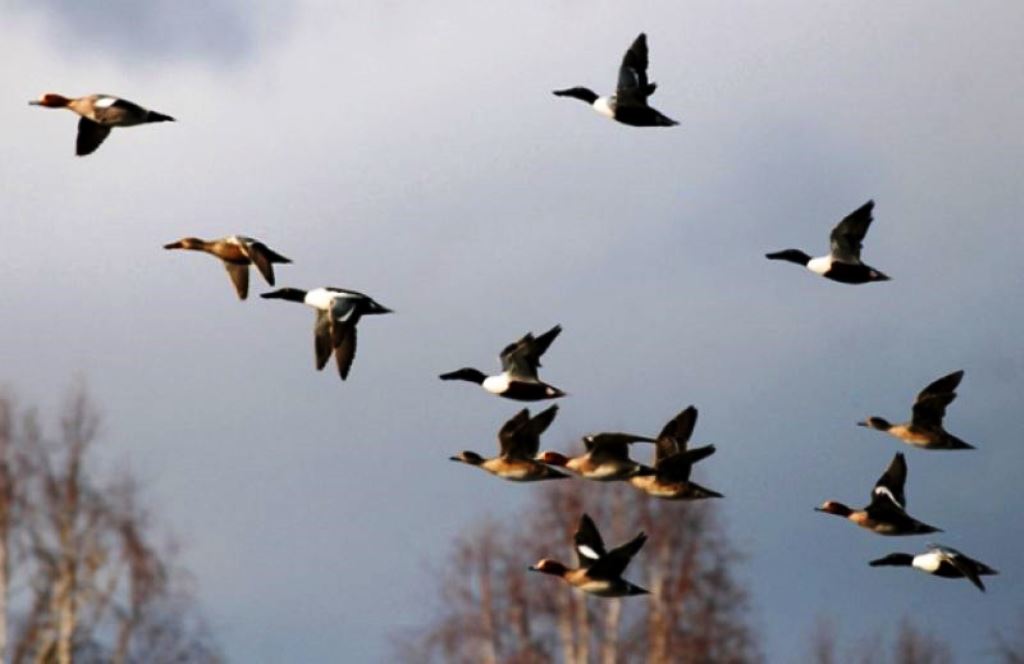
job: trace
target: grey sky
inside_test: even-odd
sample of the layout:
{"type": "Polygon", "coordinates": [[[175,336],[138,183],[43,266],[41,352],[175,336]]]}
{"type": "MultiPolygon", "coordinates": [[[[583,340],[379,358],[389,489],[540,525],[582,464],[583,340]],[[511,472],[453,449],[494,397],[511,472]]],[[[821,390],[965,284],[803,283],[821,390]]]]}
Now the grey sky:
{"type": "Polygon", "coordinates": [[[69,2],[7,12],[1,24],[5,160],[0,161],[1,378],[27,401],[51,407],[75,374],[85,374],[104,411],[111,458],[125,456],[153,482],[154,501],[186,539],[205,605],[233,660],[271,662],[384,659],[390,630],[424,621],[435,586],[424,565],[444,555],[453,536],[485,514],[514,511],[531,492],[446,461],[459,449],[489,450],[498,427],[518,406],[435,377],[465,364],[494,369],[498,348],[529,329],[566,328],[545,358],[546,377],[570,393],[543,444],[560,449],[585,431],[616,428],[652,433],[688,402],[702,409],[696,439],[719,449],[696,473],[728,497],[719,504],[732,536],[751,556],[745,572],[771,661],[798,662],[817,613],[828,613],[851,638],[918,612],[966,658],[982,657],[993,629],[1015,625],[1024,604],[1021,521],[1022,247],[1021,232],[1024,95],[1024,7],[1015,2],[920,2],[857,2],[520,3],[486,8],[474,3],[376,3],[375,9],[318,2],[251,6],[227,2],[197,22],[166,14],[103,22],[102,32],[141,46],[142,57],[98,43],[69,2]],[[281,286],[339,285],[363,290],[398,313],[362,321],[359,353],[347,384],[312,369],[311,310],[275,302],[237,302],[222,268],[212,258],[159,249],[181,235],[218,236],[235,232],[253,235],[296,262],[277,271],[281,286]],[[968,585],[866,566],[873,556],[924,547],[926,538],[880,538],[810,510],[828,497],[859,506],[896,449],[908,452],[910,513],[948,531],[939,539],[1002,570],[985,596],[968,585]],[[579,84],[608,92],[623,51],[640,30],[648,31],[657,106],[682,126],[646,131],[615,125],[549,90],[579,84]],[[764,252],[792,247],[823,253],[831,224],[871,197],[878,203],[864,258],[895,278],[889,283],[846,288],[763,258],[764,252]],[[970,454],[923,453],[853,424],[868,414],[900,418],[924,384],[959,367],[967,373],[947,420],[950,430],[980,447],[970,454]],[[75,160],[73,114],[29,107],[24,102],[44,92],[117,94],[179,118],[177,124],[117,130],[95,155],[75,160]],[[229,43],[207,48],[221,30],[229,43]]]}

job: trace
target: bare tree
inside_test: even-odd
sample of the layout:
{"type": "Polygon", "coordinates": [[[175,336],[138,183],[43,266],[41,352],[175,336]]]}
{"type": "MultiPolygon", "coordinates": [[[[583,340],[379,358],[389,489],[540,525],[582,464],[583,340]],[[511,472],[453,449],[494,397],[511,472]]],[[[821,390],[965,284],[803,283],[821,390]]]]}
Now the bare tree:
{"type": "Polygon", "coordinates": [[[100,421],[83,388],[73,391],[61,417],[60,436],[48,441],[31,413],[16,427],[11,399],[0,399],[0,624],[12,626],[0,631],[9,646],[2,661],[68,664],[79,662],[216,662],[221,658],[203,627],[182,579],[185,575],[173,565],[174,550],[158,542],[148,511],[143,507],[140,489],[130,473],[124,471],[114,482],[104,482],[91,466],[100,421]],[[13,604],[5,599],[13,577],[28,589],[13,604]]]}
{"type": "Polygon", "coordinates": [[[953,660],[952,650],[947,642],[921,629],[908,619],[902,620],[891,643],[887,647],[881,635],[876,633],[862,639],[853,647],[849,649],[846,657],[839,657],[839,637],[834,625],[829,619],[819,618],[810,639],[811,660],[819,664],[828,664],[834,662],[860,662],[864,664],[880,664],[886,662],[890,664],[951,664],[953,660]]]}
{"type": "Polygon", "coordinates": [[[436,621],[417,632],[396,638],[398,658],[410,662],[599,662],[610,664],[617,662],[752,662],[760,659],[757,643],[747,619],[747,597],[732,573],[739,558],[715,518],[713,504],[667,502],[651,499],[625,485],[567,481],[536,488],[536,499],[523,516],[483,522],[458,541],[439,576],[441,601],[436,621]],[[572,535],[584,506],[600,525],[607,541],[621,542],[643,529],[651,537],[625,575],[651,590],[650,596],[612,600],[584,596],[552,580],[527,573],[527,567],[541,557],[572,558],[572,535]]]}

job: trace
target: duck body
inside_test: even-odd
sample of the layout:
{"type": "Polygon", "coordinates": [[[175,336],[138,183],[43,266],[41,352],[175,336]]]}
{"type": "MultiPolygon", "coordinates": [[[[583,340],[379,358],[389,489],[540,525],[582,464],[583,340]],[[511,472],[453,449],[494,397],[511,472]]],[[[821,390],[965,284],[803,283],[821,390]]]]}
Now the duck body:
{"type": "Polygon", "coordinates": [[[944,429],[943,422],[948,405],[956,398],[956,390],[965,372],[959,370],[933,381],[918,394],[914,404],[911,422],[893,424],[880,417],[868,417],[858,425],[885,432],[901,441],[922,449],[937,450],[959,450],[974,449],[974,447],[944,429]]]}
{"type": "Polygon", "coordinates": [[[76,146],[76,155],[83,156],[93,153],[107,137],[113,127],[127,127],[150,123],[176,121],[171,116],[147,109],[132,102],[112,95],[96,94],[71,99],[55,93],[47,93],[28,104],[52,108],[67,108],[80,116],[76,146]]]}
{"type": "Polygon", "coordinates": [[[952,548],[933,544],[923,553],[915,555],[904,553],[893,553],[869,563],[872,567],[885,566],[903,566],[912,567],[926,573],[943,578],[967,578],[980,590],[984,592],[986,588],[980,578],[982,576],[999,574],[996,570],[952,548]]]}
{"type": "Polygon", "coordinates": [[[781,260],[798,264],[803,266],[813,273],[834,281],[847,284],[861,284],[879,281],[886,281],[891,279],[880,271],[863,263],[860,257],[863,240],[873,219],[874,201],[868,202],[843,219],[831,232],[831,250],[829,254],[819,257],[812,257],[802,250],[791,249],[765,254],[766,258],[773,260],[781,260]]]}
{"type": "Polygon", "coordinates": [[[362,316],[393,313],[362,292],[334,287],[321,287],[307,291],[294,288],[285,288],[260,295],[266,299],[279,299],[306,304],[317,311],[314,330],[314,346],[317,370],[323,370],[333,351],[341,380],[347,379],[356,351],[356,326],[362,316]]]}
{"type": "Polygon", "coordinates": [[[249,265],[255,265],[269,285],[275,285],[273,265],[292,262],[287,258],[276,253],[263,243],[253,238],[241,235],[233,235],[213,240],[204,240],[193,237],[186,237],[163,246],[168,250],[186,250],[201,251],[217,257],[223,262],[240,300],[247,299],[249,280],[249,265]]]}
{"type": "Polygon", "coordinates": [[[654,442],[654,439],[627,433],[602,433],[589,435],[582,438],[586,451],[582,456],[568,457],[557,452],[546,451],[539,458],[546,464],[564,468],[585,479],[604,482],[629,480],[639,475],[653,475],[655,471],[641,463],[629,458],[629,445],[636,442],[654,442]]]}
{"type": "Polygon", "coordinates": [[[438,377],[444,381],[459,380],[478,384],[488,393],[517,401],[535,401],[565,397],[565,392],[539,379],[540,358],[561,331],[561,326],[557,325],[543,334],[536,337],[530,332],[517,341],[507,345],[499,355],[503,372],[490,376],[475,368],[464,368],[442,374],[438,377]]]}
{"type": "Polygon", "coordinates": [[[523,409],[503,425],[498,435],[500,450],[499,456],[488,459],[475,452],[464,451],[449,459],[481,468],[492,475],[511,481],[526,482],[554,479],[564,479],[570,477],[554,469],[534,458],[539,447],[539,437],[548,427],[557,413],[557,406],[553,406],[531,418],[528,408],[523,409]]]}
{"type": "Polygon", "coordinates": [[[578,99],[586,103],[602,116],[630,126],[641,127],[664,127],[677,125],[679,123],[648,105],[648,98],[655,92],[657,85],[647,80],[648,52],[645,33],[641,33],[624,55],[621,65],[615,94],[608,96],[601,96],[586,87],[576,87],[553,91],[553,95],[578,99]]]}
{"type": "Polygon", "coordinates": [[[907,470],[905,459],[902,453],[897,453],[884,474],[880,477],[872,491],[871,502],[863,509],[855,510],[837,501],[825,501],[816,511],[843,517],[857,525],[880,535],[893,536],[902,536],[928,534],[942,531],[910,516],[905,510],[906,501],[904,492],[907,470]]]}
{"type": "Polygon", "coordinates": [[[668,500],[697,500],[709,498],[721,498],[722,494],[702,486],[690,480],[692,465],[715,453],[715,447],[711,445],[692,449],[686,449],[697,420],[698,413],[696,407],[690,406],[665,425],[655,442],[655,455],[653,473],[634,475],[628,479],[631,485],[653,497],[668,500]]]}
{"type": "Polygon", "coordinates": [[[573,588],[595,596],[609,598],[648,594],[648,591],[622,578],[622,574],[631,560],[643,546],[647,538],[643,531],[628,542],[610,551],[606,550],[602,539],[589,515],[583,514],[574,538],[579,567],[569,568],[561,562],[544,558],[528,569],[559,577],[573,588]]]}

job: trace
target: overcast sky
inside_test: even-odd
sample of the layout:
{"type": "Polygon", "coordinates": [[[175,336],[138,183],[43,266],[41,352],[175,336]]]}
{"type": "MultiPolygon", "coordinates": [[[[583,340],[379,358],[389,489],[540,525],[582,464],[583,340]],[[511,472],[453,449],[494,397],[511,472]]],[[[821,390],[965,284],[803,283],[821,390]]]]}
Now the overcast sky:
{"type": "Polygon", "coordinates": [[[493,370],[499,348],[528,330],[565,329],[545,358],[545,376],[570,393],[543,444],[558,449],[583,432],[619,429],[651,434],[687,403],[701,408],[695,441],[718,446],[696,475],[728,496],[719,504],[730,534],[750,558],[740,574],[752,584],[755,619],[771,662],[799,662],[818,614],[831,615],[846,638],[891,629],[904,615],[919,615],[966,660],[985,656],[993,630],[1016,626],[1024,609],[1021,396],[1024,385],[1021,167],[1024,162],[1024,4],[1001,1],[648,2],[376,3],[211,1],[189,10],[174,2],[117,2],[102,13],[74,1],[12,1],[2,12],[0,211],[0,380],[27,402],[53,409],[75,376],[85,376],[105,416],[104,437],[111,461],[127,458],[152,485],[153,501],[185,540],[207,613],[233,662],[278,662],[381,661],[393,630],[426,622],[437,585],[424,571],[446,554],[453,537],[485,515],[516,511],[531,491],[447,461],[458,449],[492,450],[496,428],[519,407],[464,384],[441,384],[436,374],[467,365],[493,370]],[[366,291],[397,314],[363,319],[358,356],[347,384],[313,369],[311,310],[281,302],[237,301],[223,269],[210,257],[160,249],[183,235],[214,236],[254,235],[295,262],[277,269],[279,286],[337,285],[366,291]],[[947,531],[939,539],[1002,570],[987,592],[905,570],[871,570],[866,561],[890,552],[922,550],[926,538],[881,538],[810,509],[828,497],[859,506],[896,450],[908,452],[910,513],[947,531]],[[550,90],[579,84],[608,92],[624,50],[640,31],[648,32],[656,106],[682,125],[666,130],[618,126],[550,90]],[[792,246],[823,254],[831,225],[871,197],[877,206],[863,256],[894,281],[855,287],[828,282],[762,254],[792,246]],[[924,384],[960,367],[967,372],[946,424],[977,452],[922,453],[854,424],[868,414],[901,419],[924,384]],[[178,123],[117,130],[92,157],[73,158],[75,116],[25,105],[44,92],[117,94],[178,118],[178,123]]]}

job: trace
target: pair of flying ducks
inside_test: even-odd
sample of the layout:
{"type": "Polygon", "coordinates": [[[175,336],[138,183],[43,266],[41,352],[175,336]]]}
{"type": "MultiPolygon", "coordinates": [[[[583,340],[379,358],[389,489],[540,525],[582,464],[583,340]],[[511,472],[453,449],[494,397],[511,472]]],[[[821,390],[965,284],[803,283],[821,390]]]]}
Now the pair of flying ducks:
{"type": "MultiPolygon", "coordinates": [[[[261,294],[262,298],[283,300],[303,303],[315,309],[314,344],[316,367],[322,371],[333,353],[340,378],[346,380],[355,357],[357,339],[356,326],[362,316],[391,313],[390,309],[385,308],[367,295],[353,290],[334,287],[322,287],[307,291],[294,288],[284,288],[261,294]]],[[[248,294],[250,266],[255,266],[270,286],[275,285],[274,264],[291,263],[289,259],[275,252],[262,242],[248,236],[234,235],[210,241],[189,237],[164,245],[165,249],[202,251],[218,258],[223,262],[240,300],[245,300],[248,294]]]]}

